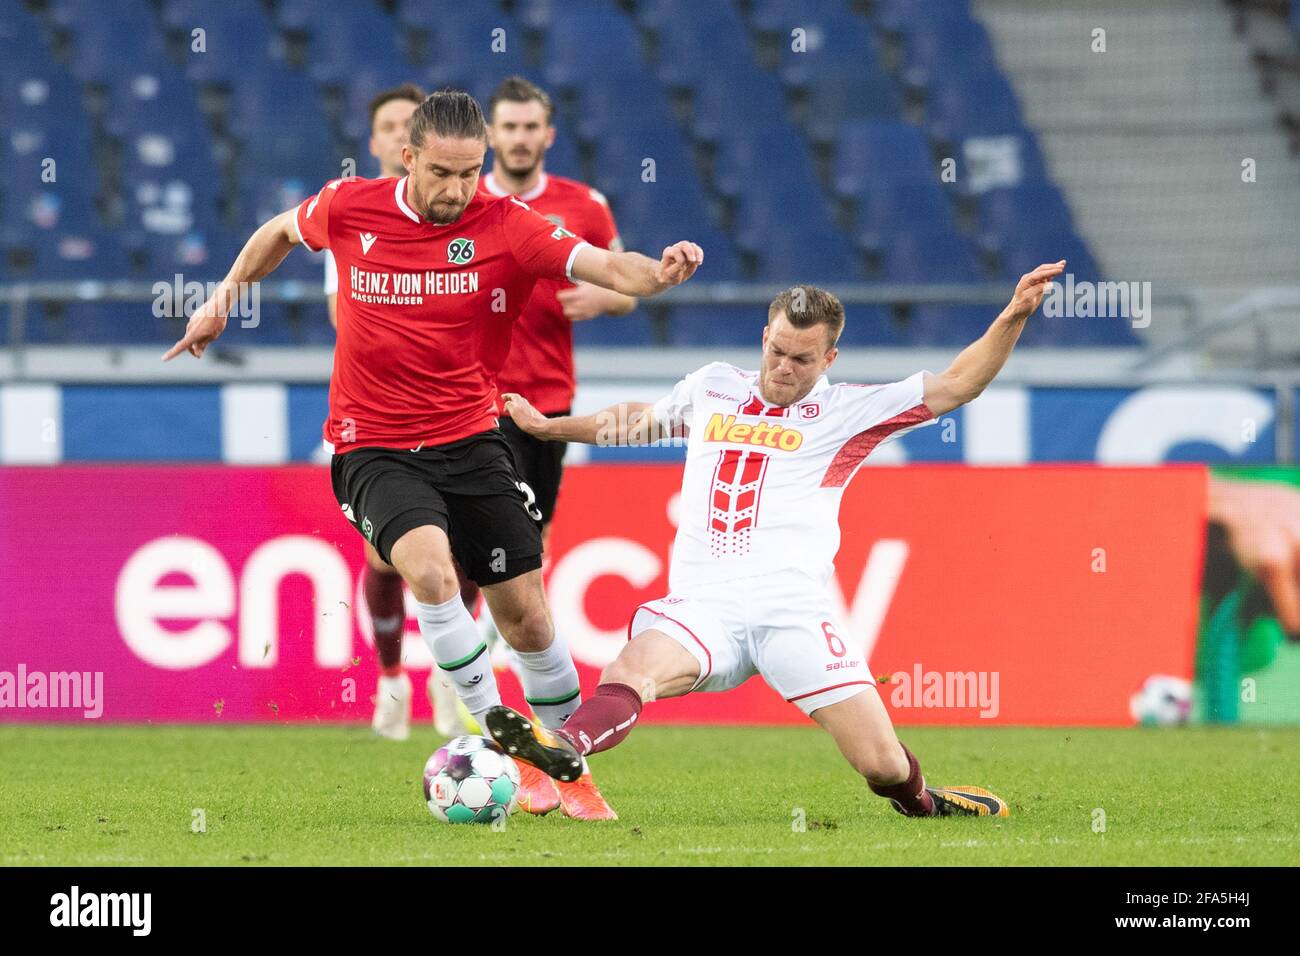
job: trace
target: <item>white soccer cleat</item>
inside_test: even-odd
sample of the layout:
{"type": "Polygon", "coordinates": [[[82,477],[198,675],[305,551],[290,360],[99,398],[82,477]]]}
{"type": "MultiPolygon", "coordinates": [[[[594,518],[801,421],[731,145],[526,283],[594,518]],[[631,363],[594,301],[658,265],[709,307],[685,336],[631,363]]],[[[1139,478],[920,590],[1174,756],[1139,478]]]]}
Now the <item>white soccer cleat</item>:
{"type": "Polygon", "coordinates": [[[372,730],[377,736],[394,741],[406,741],[410,735],[410,724],[412,685],[409,677],[403,673],[396,677],[380,677],[375,698],[375,710],[372,722],[372,730]]]}
{"type": "Polygon", "coordinates": [[[435,666],[430,673],[427,685],[427,690],[433,713],[435,730],[441,735],[450,738],[466,735],[479,735],[481,731],[461,701],[452,682],[435,666]]]}

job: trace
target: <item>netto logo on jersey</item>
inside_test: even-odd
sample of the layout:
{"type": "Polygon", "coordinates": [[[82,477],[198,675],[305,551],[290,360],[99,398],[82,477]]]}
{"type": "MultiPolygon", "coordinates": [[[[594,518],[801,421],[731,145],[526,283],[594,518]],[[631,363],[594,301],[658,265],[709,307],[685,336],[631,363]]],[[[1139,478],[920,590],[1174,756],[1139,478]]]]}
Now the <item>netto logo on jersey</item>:
{"type": "Polygon", "coordinates": [[[754,425],[737,423],[735,415],[724,416],[715,412],[706,424],[703,434],[703,440],[745,444],[788,451],[794,451],[802,445],[803,437],[801,432],[783,425],[764,422],[754,425]]]}
{"type": "Polygon", "coordinates": [[[475,252],[474,240],[463,237],[458,237],[450,242],[447,248],[448,262],[455,265],[463,265],[469,263],[474,258],[475,252]]]}

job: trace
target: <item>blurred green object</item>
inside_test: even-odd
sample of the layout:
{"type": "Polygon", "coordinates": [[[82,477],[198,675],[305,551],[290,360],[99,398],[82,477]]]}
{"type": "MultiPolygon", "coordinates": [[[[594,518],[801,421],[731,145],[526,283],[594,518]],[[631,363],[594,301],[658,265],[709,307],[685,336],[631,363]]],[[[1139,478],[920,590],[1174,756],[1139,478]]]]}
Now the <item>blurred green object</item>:
{"type": "MultiPolygon", "coordinates": [[[[1242,720],[1242,699],[1261,705],[1251,715],[1250,722],[1300,722],[1300,685],[1295,685],[1294,672],[1299,648],[1283,648],[1288,642],[1265,590],[1249,572],[1239,566],[1230,549],[1226,530],[1213,522],[1207,526],[1206,549],[1195,671],[1197,691],[1193,718],[1208,723],[1234,723],[1242,720]],[[1246,677],[1254,681],[1247,695],[1246,677]],[[1267,685],[1267,702],[1260,694],[1267,685]],[[1279,662],[1280,651],[1287,661],[1279,662]]],[[[1266,467],[1215,467],[1211,473],[1217,478],[1239,481],[1279,481],[1300,487],[1300,468],[1266,467]]]]}

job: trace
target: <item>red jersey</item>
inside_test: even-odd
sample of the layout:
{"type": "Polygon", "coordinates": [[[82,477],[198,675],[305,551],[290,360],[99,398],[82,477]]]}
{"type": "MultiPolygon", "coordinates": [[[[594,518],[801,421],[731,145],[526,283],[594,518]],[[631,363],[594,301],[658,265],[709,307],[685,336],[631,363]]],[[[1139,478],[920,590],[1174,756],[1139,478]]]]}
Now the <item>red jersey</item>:
{"type": "Polygon", "coordinates": [[[350,179],[332,181],[298,207],[294,219],[303,243],[311,250],[330,249],[337,263],[339,282],[337,305],[338,328],[324,436],[338,454],[360,447],[409,448],[446,444],[497,426],[496,378],[510,350],[512,325],[522,312],[539,277],[557,280],[569,276],[576,250],[586,243],[534,212],[522,201],[477,193],[455,223],[440,226],[425,221],[405,202],[407,179],[350,179]]]}
{"type": "MultiPolygon", "coordinates": [[[[561,412],[571,408],[576,387],[572,323],[565,316],[557,295],[560,290],[573,287],[570,281],[545,279],[538,281],[531,298],[516,323],[512,348],[498,377],[500,392],[518,392],[543,413],[561,412]]],[[[556,225],[576,234],[599,248],[621,250],[618,232],[605,198],[597,190],[577,181],[543,173],[537,187],[517,197],[556,225]]],[[[480,191],[499,197],[510,195],[488,174],[480,178],[480,191]]]]}

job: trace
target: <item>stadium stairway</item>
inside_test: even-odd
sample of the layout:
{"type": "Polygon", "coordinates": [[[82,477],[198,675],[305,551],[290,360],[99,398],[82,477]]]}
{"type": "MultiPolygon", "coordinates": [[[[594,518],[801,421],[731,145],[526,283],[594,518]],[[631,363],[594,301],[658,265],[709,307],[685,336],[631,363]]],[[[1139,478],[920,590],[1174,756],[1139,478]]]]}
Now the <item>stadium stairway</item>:
{"type": "MultiPolygon", "coordinates": [[[[1288,155],[1285,139],[1276,124],[1276,108],[1260,91],[1245,42],[1233,33],[1230,9],[1214,0],[1147,0],[1138,5],[1119,0],[1097,0],[1066,10],[1058,3],[1017,0],[976,0],[973,9],[991,34],[1000,61],[1015,86],[1029,122],[1035,127],[1055,180],[1067,191],[1079,230],[1092,247],[1109,278],[1153,281],[1158,287],[1195,286],[1220,290],[1223,299],[1259,284],[1300,279],[1300,163],[1288,155]],[[1244,158],[1254,159],[1257,183],[1242,182],[1244,158]],[[1106,52],[1093,52],[1095,28],[1105,29],[1106,52]]],[[[1148,331],[1154,343],[1179,329],[1156,320],[1148,331]]]]}

